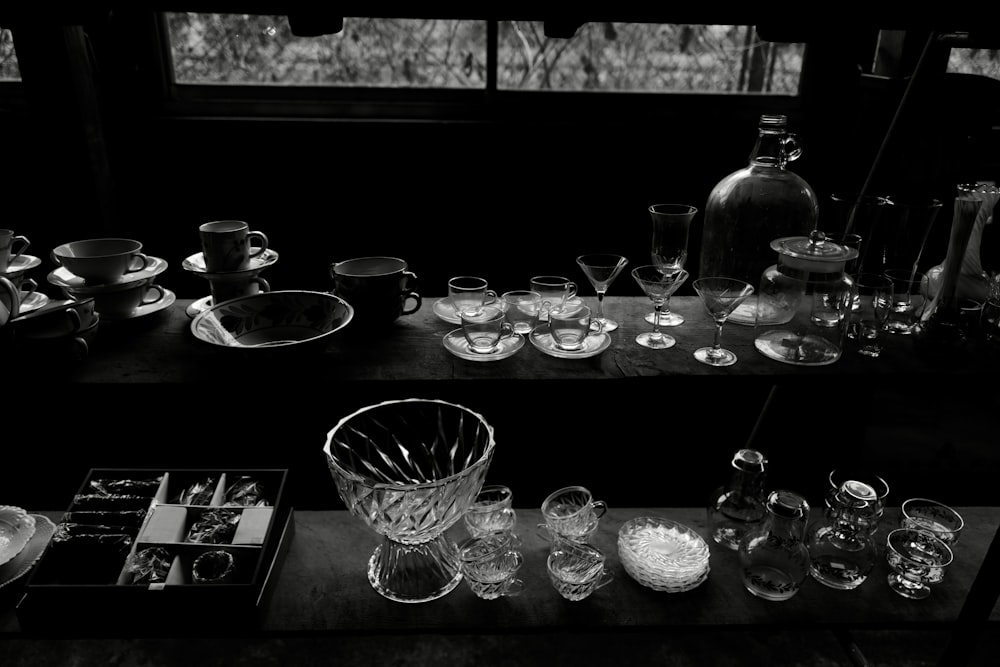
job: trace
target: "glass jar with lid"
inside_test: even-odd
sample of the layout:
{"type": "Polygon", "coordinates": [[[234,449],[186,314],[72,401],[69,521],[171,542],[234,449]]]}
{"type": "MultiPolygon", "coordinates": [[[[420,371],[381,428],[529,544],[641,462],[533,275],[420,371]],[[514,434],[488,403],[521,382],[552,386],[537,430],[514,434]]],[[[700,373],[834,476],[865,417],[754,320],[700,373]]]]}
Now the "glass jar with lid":
{"type": "Polygon", "coordinates": [[[814,230],[807,236],[784,237],[773,240],[770,247],[778,253],[777,262],[765,270],[761,277],[756,306],[755,347],[766,356],[780,362],[796,365],[827,365],[839,360],[843,347],[844,323],[852,298],[853,281],[845,271],[846,263],[857,257],[858,250],[828,241],[822,231],[814,230]]]}

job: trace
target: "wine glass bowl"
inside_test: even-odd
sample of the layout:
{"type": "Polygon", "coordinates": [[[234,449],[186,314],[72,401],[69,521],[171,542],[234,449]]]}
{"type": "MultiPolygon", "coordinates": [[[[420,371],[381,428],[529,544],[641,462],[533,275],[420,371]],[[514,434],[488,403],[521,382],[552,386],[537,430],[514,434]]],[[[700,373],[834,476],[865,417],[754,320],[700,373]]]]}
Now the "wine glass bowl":
{"type": "Polygon", "coordinates": [[[929,596],[931,592],[929,585],[939,583],[944,579],[946,569],[953,561],[953,554],[949,546],[936,537],[930,531],[900,528],[890,532],[887,537],[886,559],[892,571],[887,578],[890,588],[901,596],[911,599],[923,599],[929,596]]]}
{"type": "Polygon", "coordinates": [[[342,419],[328,434],[324,452],[340,498],[352,515],[358,517],[383,538],[368,562],[368,579],[373,588],[386,598],[403,602],[426,602],[445,595],[461,582],[460,558],[456,547],[443,532],[462,518],[481,488],[495,448],[493,429],[481,416],[461,406],[441,400],[407,399],[388,401],[363,408],[342,419]]]}
{"type": "Polygon", "coordinates": [[[635,339],[638,344],[651,349],[665,349],[674,346],[676,341],[673,337],[663,333],[659,329],[661,320],[658,316],[671,295],[685,282],[689,274],[685,269],[677,269],[671,272],[665,272],[655,265],[650,264],[634,268],[631,273],[636,282],[653,303],[656,317],[652,317],[653,331],[639,334],[635,339]]]}
{"type": "Polygon", "coordinates": [[[713,366],[728,366],[736,363],[737,357],[733,352],[721,347],[721,338],[722,328],[729,315],[748,297],[753,294],[754,288],[745,281],[724,277],[707,277],[694,280],[693,287],[700,298],[707,312],[717,324],[713,346],[699,348],[694,353],[695,358],[701,362],[713,366]]]}
{"type": "MultiPolygon", "coordinates": [[[[687,259],[690,224],[698,211],[696,207],[684,204],[655,204],[648,207],[652,225],[651,263],[664,273],[671,273],[684,267],[687,259]]],[[[684,317],[670,310],[668,296],[658,316],[660,326],[678,326],[684,322],[684,317]]],[[[654,313],[649,313],[645,319],[652,324],[654,313]]]]}
{"type": "Polygon", "coordinates": [[[619,323],[606,317],[603,310],[603,301],[606,293],[610,286],[629,261],[622,255],[602,253],[580,255],[576,261],[597,293],[598,306],[595,321],[600,322],[603,332],[609,332],[618,328],[619,323]]]}

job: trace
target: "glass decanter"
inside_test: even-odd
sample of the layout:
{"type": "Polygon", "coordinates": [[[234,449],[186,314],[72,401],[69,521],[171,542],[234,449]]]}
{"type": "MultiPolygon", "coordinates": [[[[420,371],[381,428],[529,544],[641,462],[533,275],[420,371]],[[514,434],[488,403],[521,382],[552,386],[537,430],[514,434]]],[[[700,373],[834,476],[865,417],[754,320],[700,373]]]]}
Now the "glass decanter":
{"type": "Polygon", "coordinates": [[[716,543],[735,551],[746,532],[758,526],[767,513],[764,507],[764,485],[766,474],[767,458],[757,450],[744,448],[737,451],[732,460],[732,472],[728,485],[720,487],[712,493],[707,509],[707,518],[712,537],[716,543]]]}
{"type": "Polygon", "coordinates": [[[877,549],[869,528],[878,511],[876,491],[870,485],[854,480],[850,480],[843,483],[833,496],[830,507],[825,516],[811,525],[808,530],[806,542],[810,558],[810,575],[819,582],[831,588],[846,590],[857,588],[867,579],[876,564],[877,549]]]}
{"type": "Polygon", "coordinates": [[[799,590],[809,573],[809,552],[805,543],[805,534],[810,508],[805,498],[793,492],[785,490],[776,490],[769,493],[765,506],[767,514],[759,529],[747,533],[739,543],[738,551],[744,585],[751,594],[767,600],[780,601],[793,597],[799,590]]]}
{"type": "MultiPolygon", "coordinates": [[[[787,131],[787,117],[783,115],[762,115],[759,120],[758,137],[747,166],[726,176],[711,190],[706,205],[699,265],[699,276],[722,276],[739,279],[755,285],[773,257],[770,242],[777,238],[808,235],[816,227],[819,206],[816,194],[804,179],[786,168],[788,163],[800,157],[802,149],[796,136],[787,131]]],[[[751,326],[755,323],[757,296],[752,295],[728,317],[730,321],[751,326]]]]}

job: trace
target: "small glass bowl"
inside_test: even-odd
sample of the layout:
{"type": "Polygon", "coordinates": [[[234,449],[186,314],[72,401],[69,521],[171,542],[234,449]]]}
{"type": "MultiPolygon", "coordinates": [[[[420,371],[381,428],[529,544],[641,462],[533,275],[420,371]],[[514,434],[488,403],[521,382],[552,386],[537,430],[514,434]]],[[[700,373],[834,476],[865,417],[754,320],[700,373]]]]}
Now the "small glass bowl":
{"type": "Polygon", "coordinates": [[[950,507],[942,503],[924,498],[912,498],[903,502],[901,506],[900,527],[928,531],[950,547],[954,547],[957,543],[964,526],[964,521],[960,514],[950,507]]]}

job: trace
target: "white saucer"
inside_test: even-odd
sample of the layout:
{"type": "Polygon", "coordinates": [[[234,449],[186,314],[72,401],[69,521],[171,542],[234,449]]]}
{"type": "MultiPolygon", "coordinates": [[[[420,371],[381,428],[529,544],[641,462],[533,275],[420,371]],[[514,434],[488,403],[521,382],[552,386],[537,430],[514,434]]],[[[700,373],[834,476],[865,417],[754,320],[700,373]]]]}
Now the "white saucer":
{"type": "Polygon", "coordinates": [[[187,307],[185,312],[189,317],[193,318],[213,305],[212,296],[208,295],[193,302],[187,307]]]}
{"type": "Polygon", "coordinates": [[[0,588],[13,582],[25,575],[39,559],[55,531],[56,527],[52,521],[43,515],[37,514],[30,514],[35,520],[35,532],[23,549],[12,559],[0,566],[0,588]]]}
{"type": "Polygon", "coordinates": [[[252,275],[276,263],[279,257],[276,251],[268,249],[258,256],[250,258],[248,269],[238,271],[209,272],[206,267],[203,253],[199,252],[187,257],[182,263],[182,267],[188,271],[209,278],[224,275],[229,276],[237,274],[245,274],[252,275]]]}
{"type": "Polygon", "coordinates": [[[0,274],[8,278],[16,277],[22,273],[41,264],[41,259],[31,255],[23,254],[9,261],[8,269],[4,272],[0,272],[0,274]]]}
{"type": "Polygon", "coordinates": [[[22,315],[36,310],[46,305],[50,300],[48,296],[42,293],[36,291],[26,295],[22,290],[21,295],[21,300],[19,308],[19,314],[22,315]]]}
{"type": "Polygon", "coordinates": [[[474,361],[494,361],[510,357],[524,346],[524,338],[519,335],[510,336],[501,340],[492,353],[479,353],[471,351],[467,341],[461,329],[455,329],[443,337],[443,346],[454,355],[463,359],[474,361]]]}
{"type": "Polygon", "coordinates": [[[433,311],[438,317],[446,322],[453,324],[460,324],[461,321],[455,310],[454,306],[451,302],[449,297],[444,297],[434,302],[433,307],[433,311]]]}
{"type": "Polygon", "coordinates": [[[115,322],[113,321],[131,320],[158,312],[164,310],[174,304],[176,300],[176,294],[171,290],[164,288],[164,297],[158,301],[151,304],[141,305],[129,314],[125,315],[112,316],[108,316],[101,314],[102,321],[115,322]]]}
{"type": "Polygon", "coordinates": [[[154,277],[164,272],[168,265],[167,260],[149,255],[150,266],[142,270],[124,274],[121,278],[111,283],[94,285],[86,283],[84,279],[74,274],[64,267],[60,267],[49,273],[47,278],[50,283],[56,286],[66,288],[75,295],[89,295],[126,288],[134,283],[154,277]]]}
{"type": "Polygon", "coordinates": [[[592,357],[600,354],[610,346],[611,338],[609,334],[602,333],[595,335],[589,335],[585,338],[584,347],[576,351],[568,351],[557,348],[549,331],[549,326],[545,324],[536,327],[529,336],[532,344],[542,352],[554,357],[571,359],[592,357]]]}

